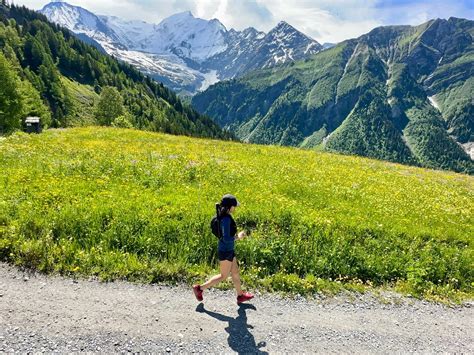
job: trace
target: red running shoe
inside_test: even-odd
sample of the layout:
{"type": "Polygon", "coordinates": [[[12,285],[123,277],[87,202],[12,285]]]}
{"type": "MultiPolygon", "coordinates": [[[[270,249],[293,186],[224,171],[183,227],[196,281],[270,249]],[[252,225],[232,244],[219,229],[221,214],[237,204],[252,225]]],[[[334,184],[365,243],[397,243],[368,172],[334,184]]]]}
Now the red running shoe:
{"type": "Polygon", "coordinates": [[[245,292],[241,295],[237,296],[237,304],[251,300],[254,296],[254,295],[248,292],[245,292]]]}
{"type": "Polygon", "coordinates": [[[195,296],[198,301],[203,301],[203,291],[200,286],[201,285],[194,285],[193,287],[193,291],[195,296]]]}

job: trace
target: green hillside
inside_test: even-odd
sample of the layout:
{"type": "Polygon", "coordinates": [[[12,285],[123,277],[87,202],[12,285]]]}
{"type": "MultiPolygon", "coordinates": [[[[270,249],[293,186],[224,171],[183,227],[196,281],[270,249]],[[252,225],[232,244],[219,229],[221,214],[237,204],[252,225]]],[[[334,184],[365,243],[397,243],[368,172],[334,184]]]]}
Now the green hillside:
{"type": "Polygon", "coordinates": [[[460,145],[474,141],[474,42],[474,21],[451,18],[447,20],[433,20],[419,26],[393,26],[377,28],[358,38],[345,41],[304,61],[252,73],[240,79],[218,83],[193,98],[192,103],[201,112],[214,118],[217,123],[236,132],[238,137],[249,142],[286,145],[323,149],[433,168],[449,169],[460,172],[474,173],[474,163],[460,145]]]}
{"type": "Polygon", "coordinates": [[[145,76],[136,69],[100,52],[96,48],[81,41],[68,31],[47,21],[46,17],[24,7],[0,5],[0,80],[2,84],[0,91],[0,134],[8,133],[16,129],[21,129],[24,118],[30,115],[40,116],[45,127],[63,127],[95,124],[132,126],[140,129],[196,136],[223,138],[231,138],[230,134],[223,132],[212,120],[199,114],[188,105],[182,103],[180,99],[169,89],[145,76]]]}
{"type": "Polygon", "coordinates": [[[251,287],[302,293],[385,285],[419,296],[456,299],[473,295],[474,178],[467,175],[429,170],[362,158],[283,147],[266,146],[175,136],[136,130],[92,127],[48,131],[40,135],[14,134],[0,141],[0,260],[50,273],[97,275],[104,279],[124,279],[151,282],[176,280],[190,282],[203,279],[216,265],[216,238],[211,234],[209,224],[215,204],[224,193],[233,192],[242,203],[235,216],[238,225],[252,232],[251,237],[236,244],[245,283],[251,287]]]}

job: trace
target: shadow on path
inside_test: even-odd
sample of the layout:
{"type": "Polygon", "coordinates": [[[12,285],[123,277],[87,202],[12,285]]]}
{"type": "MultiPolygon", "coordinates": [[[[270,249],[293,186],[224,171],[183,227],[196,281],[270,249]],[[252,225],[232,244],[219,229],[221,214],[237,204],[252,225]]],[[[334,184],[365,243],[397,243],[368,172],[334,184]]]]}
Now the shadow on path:
{"type": "Polygon", "coordinates": [[[228,343],[231,349],[240,354],[244,353],[269,354],[266,352],[259,349],[266,346],[266,342],[262,341],[256,344],[254,337],[250,332],[249,329],[253,329],[252,325],[247,324],[247,319],[246,310],[249,309],[256,310],[256,306],[249,304],[243,304],[239,305],[238,316],[234,318],[204,309],[204,304],[201,303],[197,306],[196,311],[201,313],[205,313],[216,319],[224,322],[228,322],[228,327],[224,328],[229,335],[228,338],[228,343]]]}

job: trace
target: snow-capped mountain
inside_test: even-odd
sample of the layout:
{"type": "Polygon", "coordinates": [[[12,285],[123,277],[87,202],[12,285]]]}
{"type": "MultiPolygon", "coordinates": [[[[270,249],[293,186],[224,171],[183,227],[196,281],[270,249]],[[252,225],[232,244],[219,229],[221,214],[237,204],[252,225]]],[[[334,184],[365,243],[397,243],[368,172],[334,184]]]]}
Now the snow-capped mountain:
{"type": "Polygon", "coordinates": [[[321,45],[300,32],[286,22],[282,21],[274,28],[266,34],[258,31],[253,28],[248,28],[241,32],[230,30],[227,37],[228,49],[211,57],[203,63],[205,68],[218,70],[220,79],[232,78],[240,76],[252,70],[271,67],[280,64],[305,58],[321,50],[321,45]]]}
{"type": "Polygon", "coordinates": [[[115,17],[100,16],[101,20],[119,36],[129,49],[142,51],[149,53],[173,53],[181,57],[188,58],[193,60],[199,62],[217,53],[221,52],[227,48],[225,41],[226,28],[217,20],[208,21],[194,17],[188,10],[187,12],[179,13],[165,19],[158,25],[154,25],[141,21],[126,21],[114,16],[115,17]]]}
{"type": "Polygon", "coordinates": [[[122,19],[115,16],[99,16],[100,19],[105,26],[113,31],[119,38],[121,43],[124,44],[127,48],[131,48],[136,49],[137,44],[144,42],[147,38],[151,36],[154,30],[154,25],[147,23],[143,21],[127,21],[122,19]]]}
{"type": "Polygon", "coordinates": [[[122,39],[118,37],[114,31],[102,21],[99,17],[85,9],[75,6],[73,6],[65,2],[52,2],[48,4],[40,11],[51,21],[61,25],[76,33],[84,34],[100,43],[104,42],[120,44],[122,39]]]}
{"type": "Polygon", "coordinates": [[[87,10],[64,2],[51,2],[40,11],[50,20],[67,28],[81,37],[97,44],[109,54],[138,67],[142,71],[180,92],[192,94],[205,89],[217,81],[231,78],[242,75],[251,70],[268,67],[304,58],[323,49],[319,43],[300,32],[286,22],[281,22],[266,34],[253,28],[248,28],[242,31],[228,30],[218,19],[206,20],[194,17],[190,11],[173,15],[156,24],[151,24],[141,21],[127,21],[114,16],[98,16],[87,10]]]}

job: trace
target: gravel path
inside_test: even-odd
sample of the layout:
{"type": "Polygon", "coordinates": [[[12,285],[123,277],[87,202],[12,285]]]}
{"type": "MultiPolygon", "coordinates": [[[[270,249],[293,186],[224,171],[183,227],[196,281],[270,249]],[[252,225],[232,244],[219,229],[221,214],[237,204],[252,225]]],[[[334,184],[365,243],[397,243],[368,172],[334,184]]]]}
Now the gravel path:
{"type": "Polygon", "coordinates": [[[30,274],[0,263],[0,352],[69,352],[74,351],[135,352],[140,351],[170,353],[212,352],[267,353],[283,352],[296,353],[358,352],[381,353],[429,352],[474,353],[474,303],[469,303],[462,307],[455,308],[389,295],[388,304],[370,295],[351,294],[329,298],[319,297],[313,300],[284,298],[274,295],[260,295],[250,304],[238,308],[232,291],[211,290],[205,293],[204,304],[199,304],[188,287],[180,286],[139,285],[124,282],[106,283],[30,274]]]}

